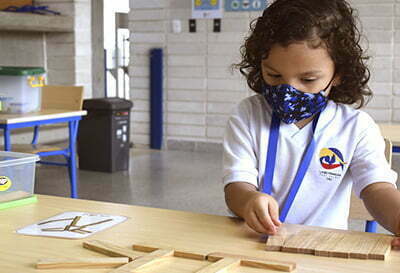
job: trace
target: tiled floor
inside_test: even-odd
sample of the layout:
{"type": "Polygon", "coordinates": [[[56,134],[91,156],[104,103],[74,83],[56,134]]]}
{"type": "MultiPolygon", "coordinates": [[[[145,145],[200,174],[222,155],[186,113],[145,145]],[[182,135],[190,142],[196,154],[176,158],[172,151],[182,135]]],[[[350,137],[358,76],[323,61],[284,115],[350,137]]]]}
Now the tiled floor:
{"type": "MultiPolygon", "coordinates": [[[[222,215],[228,215],[224,201],[223,188],[221,182],[221,154],[217,152],[196,152],[143,150],[133,149],[132,153],[129,172],[105,173],[79,170],[79,198],[88,199],[171,209],[222,215]]],[[[39,166],[37,170],[35,193],[63,196],[69,196],[69,181],[66,168],[43,166],[39,166]]],[[[363,230],[363,223],[359,221],[350,221],[350,229],[363,230]]],[[[400,172],[400,156],[395,155],[393,159],[394,170],[400,172]]],[[[379,231],[384,232],[380,227],[379,231]]]]}

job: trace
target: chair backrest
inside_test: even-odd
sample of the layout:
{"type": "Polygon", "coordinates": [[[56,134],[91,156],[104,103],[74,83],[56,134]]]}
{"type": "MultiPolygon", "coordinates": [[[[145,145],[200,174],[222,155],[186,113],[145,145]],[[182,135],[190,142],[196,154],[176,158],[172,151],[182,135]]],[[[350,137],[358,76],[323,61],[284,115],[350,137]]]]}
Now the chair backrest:
{"type": "Polygon", "coordinates": [[[83,86],[62,86],[49,85],[42,87],[41,110],[50,109],[75,110],[82,110],[83,98],[83,86]]]}
{"type": "MultiPolygon", "coordinates": [[[[349,219],[366,220],[370,221],[374,219],[373,218],[367,210],[364,205],[363,201],[360,199],[352,192],[352,193],[350,205],[349,219]]],[[[392,162],[392,144],[390,140],[389,139],[385,139],[385,156],[390,166],[391,166],[392,162]]]]}

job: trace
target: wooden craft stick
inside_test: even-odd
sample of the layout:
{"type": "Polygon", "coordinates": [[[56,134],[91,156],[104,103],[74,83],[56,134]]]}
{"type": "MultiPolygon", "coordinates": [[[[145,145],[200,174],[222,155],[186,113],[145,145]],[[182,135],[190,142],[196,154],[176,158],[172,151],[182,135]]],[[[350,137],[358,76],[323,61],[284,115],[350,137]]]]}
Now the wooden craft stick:
{"type": "Polygon", "coordinates": [[[81,216],[75,216],[72,221],[71,224],[65,226],[64,230],[70,230],[71,227],[76,226],[78,222],[81,218],[81,216]]]}
{"type": "Polygon", "coordinates": [[[376,244],[376,237],[361,236],[357,236],[353,239],[353,243],[354,242],[350,248],[350,258],[367,259],[369,254],[376,244]]]}
{"type": "Polygon", "coordinates": [[[131,261],[141,257],[141,256],[130,250],[113,244],[96,240],[93,240],[89,241],[83,242],[83,247],[87,249],[113,257],[128,257],[131,261]]]}
{"type": "Polygon", "coordinates": [[[133,250],[144,252],[152,252],[157,250],[161,248],[160,247],[150,246],[141,245],[133,244],[132,246],[133,250]]]}
{"type": "Polygon", "coordinates": [[[349,234],[343,234],[342,238],[331,250],[330,256],[332,257],[349,258],[350,258],[350,252],[353,245],[360,240],[360,236],[349,234]]]}
{"type": "Polygon", "coordinates": [[[33,195],[29,193],[24,191],[14,191],[10,192],[4,193],[0,195],[0,203],[5,202],[14,201],[20,199],[26,198],[31,196],[33,195]]]}
{"type": "Polygon", "coordinates": [[[69,232],[72,232],[82,234],[87,234],[92,232],[84,230],[76,229],[78,230],[69,230],[69,232]]]}
{"type": "Polygon", "coordinates": [[[84,225],[80,226],[78,226],[78,228],[72,230],[75,230],[82,229],[87,227],[101,224],[107,222],[114,220],[112,219],[108,219],[104,220],[97,222],[84,225]]]}
{"type": "Polygon", "coordinates": [[[273,236],[268,236],[268,238],[266,244],[266,250],[269,251],[281,251],[283,245],[285,241],[288,236],[284,235],[275,235],[273,236]]]}
{"type": "Polygon", "coordinates": [[[313,254],[314,251],[309,250],[308,246],[314,237],[316,232],[302,230],[302,231],[287,238],[282,246],[282,251],[284,252],[299,253],[306,253],[311,252],[313,254]]]}
{"type": "Polygon", "coordinates": [[[215,262],[225,258],[230,258],[237,259],[241,260],[241,265],[244,266],[259,268],[277,270],[277,271],[290,272],[294,271],[296,268],[296,263],[291,262],[287,262],[270,259],[261,259],[248,256],[230,254],[226,253],[216,252],[215,253],[211,253],[207,255],[207,261],[215,262]]]}
{"type": "Polygon", "coordinates": [[[75,218],[64,218],[62,219],[56,219],[43,222],[39,223],[38,224],[38,225],[42,225],[54,222],[65,221],[72,220],[75,218]]]}
{"type": "MultiPolygon", "coordinates": [[[[187,252],[185,251],[175,250],[174,255],[175,257],[191,259],[198,260],[206,260],[206,255],[202,254],[187,252]]],[[[161,249],[161,247],[149,246],[133,244],[132,248],[137,251],[148,252],[152,252],[156,250],[161,249]]]]}
{"type": "Polygon", "coordinates": [[[368,255],[369,260],[370,259],[381,260],[385,260],[388,256],[390,254],[391,248],[391,242],[393,239],[393,237],[389,236],[382,236],[375,245],[372,249],[368,255]]]}
{"type": "Polygon", "coordinates": [[[206,255],[202,254],[188,252],[180,251],[175,251],[174,256],[176,257],[189,259],[198,260],[206,260],[206,255]]]}
{"type": "Polygon", "coordinates": [[[299,253],[306,254],[310,254],[314,255],[315,253],[315,249],[324,237],[324,233],[323,232],[308,230],[303,230],[299,232],[304,239],[304,241],[300,241],[297,246],[297,252],[299,253]]]}
{"type": "Polygon", "coordinates": [[[109,273],[131,273],[144,268],[147,267],[154,265],[161,262],[164,258],[171,257],[175,254],[173,249],[160,249],[152,252],[133,261],[114,270],[109,273]]]}
{"type": "Polygon", "coordinates": [[[201,269],[195,272],[198,273],[221,273],[230,272],[228,271],[239,266],[241,262],[240,259],[231,258],[227,257],[229,258],[224,258],[201,269]]]}
{"type": "Polygon", "coordinates": [[[52,232],[60,232],[64,231],[64,228],[44,228],[46,229],[41,229],[41,231],[52,232]]]}
{"type": "Polygon", "coordinates": [[[291,235],[293,236],[289,236],[284,242],[281,247],[281,251],[284,252],[294,253],[298,253],[298,246],[302,241],[303,240],[302,236],[298,235],[291,235]]]}
{"type": "Polygon", "coordinates": [[[79,259],[75,258],[66,260],[67,259],[40,259],[36,265],[36,269],[50,269],[73,268],[101,268],[118,267],[128,263],[130,258],[124,257],[119,258],[91,258],[79,259]]]}
{"type": "Polygon", "coordinates": [[[320,256],[329,257],[332,249],[334,248],[343,237],[343,235],[339,233],[331,232],[324,232],[321,238],[318,239],[319,243],[317,245],[315,249],[315,254],[316,256],[320,256]]]}

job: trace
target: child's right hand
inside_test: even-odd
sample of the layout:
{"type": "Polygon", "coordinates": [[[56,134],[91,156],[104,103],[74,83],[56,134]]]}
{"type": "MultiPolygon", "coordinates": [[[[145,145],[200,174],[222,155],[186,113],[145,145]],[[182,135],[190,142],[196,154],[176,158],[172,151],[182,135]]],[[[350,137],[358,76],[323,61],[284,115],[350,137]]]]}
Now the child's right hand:
{"type": "Polygon", "coordinates": [[[244,213],[243,217],[246,222],[248,226],[257,232],[272,235],[276,234],[277,230],[282,224],[279,219],[279,206],[276,200],[272,196],[256,191],[249,193],[244,209],[244,213]]]}

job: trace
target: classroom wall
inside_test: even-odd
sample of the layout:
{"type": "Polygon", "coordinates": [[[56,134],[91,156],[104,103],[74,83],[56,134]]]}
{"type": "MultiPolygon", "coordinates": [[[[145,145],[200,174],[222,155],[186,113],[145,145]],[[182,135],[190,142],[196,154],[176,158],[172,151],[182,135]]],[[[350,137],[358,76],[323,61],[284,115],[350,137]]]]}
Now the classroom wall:
{"type": "MultiPolygon", "coordinates": [[[[131,97],[134,102],[132,117],[132,139],[137,146],[149,144],[149,50],[154,47],[164,48],[164,147],[170,149],[203,150],[220,149],[225,124],[232,109],[240,100],[251,94],[242,76],[236,71],[232,73],[229,67],[232,63],[239,61],[239,48],[248,29],[249,22],[258,16],[259,12],[225,12],[222,21],[222,33],[212,32],[212,20],[197,20],[197,33],[188,33],[188,20],[191,16],[190,0],[150,0],[146,1],[130,0],[131,61],[130,65],[131,97]],[[182,32],[178,34],[172,32],[172,23],[173,19],[180,19],[182,24],[182,32]]],[[[373,57],[370,62],[371,74],[370,86],[376,95],[365,110],[380,122],[400,122],[400,0],[351,0],[350,2],[358,9],[369,44],[367,53],[373,57]]]]}
{"type": "Polygon", "coordinates": [[[92,56],[91,41],[91,0],[35,0],[35,4],[47,6],[51,9],[61,12],[61,14],[74,17],[74,28],[73,32],[67,33],[46,33],[45,39],[46,45],[46,55],[49,84],[60,85],[77,85],[84,86],[85,97],[92,97],[92,73],[91,60],[92,56]]]}

